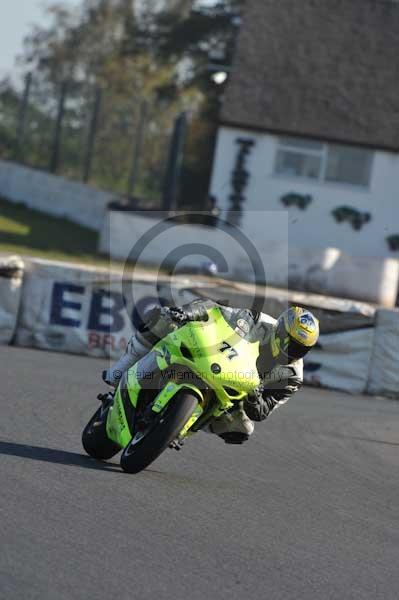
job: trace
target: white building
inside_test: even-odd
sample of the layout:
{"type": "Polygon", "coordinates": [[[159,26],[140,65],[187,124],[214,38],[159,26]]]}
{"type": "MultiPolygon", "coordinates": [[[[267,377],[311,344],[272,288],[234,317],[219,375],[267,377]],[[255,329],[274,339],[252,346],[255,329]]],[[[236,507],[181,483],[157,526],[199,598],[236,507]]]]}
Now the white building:
{"type": "Polygon", "coordinates": [[[290,245],[294,247],[311,248],[336,247],[356,257],[399,257],[399,4],[390,0],[294,0],[249,0],[238,45],[236,60],[226,94],[216,149],[211,191],[224,211],[241,209],[243,221],[251,231],[259,230],[259,211],[288,211],[290,245]]]}

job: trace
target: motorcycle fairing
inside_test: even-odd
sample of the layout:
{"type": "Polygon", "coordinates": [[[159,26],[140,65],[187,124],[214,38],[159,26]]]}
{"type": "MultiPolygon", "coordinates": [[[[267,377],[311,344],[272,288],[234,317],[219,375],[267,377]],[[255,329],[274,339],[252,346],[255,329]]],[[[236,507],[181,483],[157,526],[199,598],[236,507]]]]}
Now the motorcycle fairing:
{"type": "Polygon", "coordinates": [[[145,374],[150,360],[162,378],[162,374],[168,372],[168,377],[172,376],[172,380],[166,380],[154,401],[152,409],[156,414],[162,412],[177,393],[183,389],[190,389],[198,396],[199,406],[188,421],[181,433],[181,437],[187,436],[191,428],[207,409],[201,389],[197,384],[173,382],[173,366],[186,367],[187,373],[191,373],[214,391],[218,402],[213,406],[210,416],[215,417],[219,416],[245,398],[260,382],[256,364],[259,353],[259,342],[249,342],[239,334],[227,323],[218,307],[212,307],[208,312],[208,321],[190,322],[169,334],[157,343],[150,353],[125,373],[116,391],[114,403],[109,412],[107,423],[107,433],[110,439],[125,448],[132,440],[134,415],[140,392],[147,388],[145,374]]]}

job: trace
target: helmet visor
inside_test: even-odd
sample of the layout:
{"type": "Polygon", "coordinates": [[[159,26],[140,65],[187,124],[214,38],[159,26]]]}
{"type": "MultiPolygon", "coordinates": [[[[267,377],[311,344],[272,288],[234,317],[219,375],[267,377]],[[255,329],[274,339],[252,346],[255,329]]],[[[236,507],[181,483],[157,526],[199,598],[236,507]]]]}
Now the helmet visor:
{"type": "Polygon", "coordinates": [[[279,323],[275,334],[279,341],[280,355],[290,362],[303,358],[308,352],[311,348],[304,345],[293,339],[288,333],[285,328],[284,323],[279,323]]]}
{"type": "Polygon", "coordinates": [[[286,350],[285,349],[281,349],[284,355],[286,355],[289,360],[292,361],[298,360],[304,357],[309,352],[310,348],[305,346],[290,338],[290,341],[286,350]]]}

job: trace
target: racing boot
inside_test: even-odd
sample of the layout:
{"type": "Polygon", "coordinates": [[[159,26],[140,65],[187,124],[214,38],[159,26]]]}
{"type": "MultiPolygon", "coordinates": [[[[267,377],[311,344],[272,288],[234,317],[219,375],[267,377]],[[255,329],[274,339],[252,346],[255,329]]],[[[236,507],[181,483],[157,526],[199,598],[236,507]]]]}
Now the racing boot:
{"type": "Polygon", "coordinates": [[[103,382],[116,388],[124,372],[130,368],[144,356],[148,353],[154,344],[178,326],[172,319],[168,310],[164,310],[159,307],[155,307],[145,313],[141,324],[136,332],[129,341],[125,352],[113,366],[102,373],[103,382]]]}
{"type": "Polygon", "coordinates": [[[102,376],[103,381],[109,385],[116,388],[124,372],[130,368],[144,356],[148,353],[152,346],[151,341],[147,339],[143,333],[137,332],[129,341],[124,354],[107,370],[103,371],[102,376]]]}
{"type": "Polygon", "coordinates": [[[249,439],[249,437],[254,431],[254,424],[245,413],[242,402],[240,402],[238,407],[224,414],[220,417],[214,418],[205,430],[206,432],[216,434],[228,444],[240,444],[249,439]]]}

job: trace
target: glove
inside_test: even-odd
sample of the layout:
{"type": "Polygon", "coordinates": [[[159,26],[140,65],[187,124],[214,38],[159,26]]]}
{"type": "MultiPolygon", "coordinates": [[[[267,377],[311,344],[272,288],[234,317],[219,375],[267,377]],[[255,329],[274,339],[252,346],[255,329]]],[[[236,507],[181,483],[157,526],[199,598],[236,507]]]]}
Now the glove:
{"type": "Polygon", "coordinates": [[[201,302],[197,302],[199,303],[194,303],[185,311],[189,321],[203,321],[205,322],[209,320],[209,316],[205,307],[201,302]]]}
{"type": "Polygon", "coordinates": [[[182,325],[190,321],[208,321],[209,317],[206,310],[203,306],[197,305],[199,306],[193,306],[186,309],[179,307],[171,307],[167,309],[167,312],[172,321],[182,325]]]}
{"type": "Polygon", "coordinates": [[[264,386],[263,384],[259,384],[253,391],[249,397],[248,395],[248,399],[249,403],[254,403],[258,402],[263,399],[264,386]]]}
{"type": "Polygon", "coordinates": [[[252,393],[252,394],[245,399],[244,404],[244,409],[248,417],[253,421],[259,422],[267,418],[278,403],[273,397],[270,396],[264,397],[264,389],[263,385],[259,385],[252,393]]]}
{"type": "Polygon", "coordinates": [[[179,325],[183,325],[184,324],[189,320],[185,312],[182,308],[178,307],[169,307],[171,308],[166,308],[165,311],[169,317],[172,321],[179,324],[179,325]]]}

